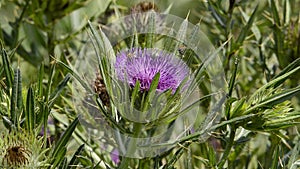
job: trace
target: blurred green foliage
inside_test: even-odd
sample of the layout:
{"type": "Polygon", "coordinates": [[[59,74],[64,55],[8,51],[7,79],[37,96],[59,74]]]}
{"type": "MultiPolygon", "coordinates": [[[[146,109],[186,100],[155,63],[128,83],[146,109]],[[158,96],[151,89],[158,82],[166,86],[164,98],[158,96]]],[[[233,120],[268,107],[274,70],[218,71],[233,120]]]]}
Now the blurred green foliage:
{"type": "Polygon", "coordinates": [[[98,0],[70,1],[66,0],[62,1],[50,0],[48,1],[32,0],[23,1],[6,1],[1,4],[1,8],[0,15],[3,16],[0,21],[1,25],[1,39],[5,42],[3,43],[11,49],[16,48],[16,53],[34,66],[39,66],[43,61],[47,65],[54,58],[59,58],[67,45],[72,45],[77,42],[76,35],[82,32],[87,23],[87,19],[96,18],[105,11],[111,0],[98,0]]]}

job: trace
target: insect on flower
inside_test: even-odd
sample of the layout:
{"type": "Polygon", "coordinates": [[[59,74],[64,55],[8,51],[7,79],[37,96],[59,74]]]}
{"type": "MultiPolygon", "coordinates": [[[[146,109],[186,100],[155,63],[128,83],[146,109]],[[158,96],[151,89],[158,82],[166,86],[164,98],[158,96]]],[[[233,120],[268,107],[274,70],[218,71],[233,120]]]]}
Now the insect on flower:
{"type": "Polygon", "coordinates": [[[129,59],[137,57],[135,56],[137,55],[133,52],[129,52],[127,55],[127,56],[129,59]]]}

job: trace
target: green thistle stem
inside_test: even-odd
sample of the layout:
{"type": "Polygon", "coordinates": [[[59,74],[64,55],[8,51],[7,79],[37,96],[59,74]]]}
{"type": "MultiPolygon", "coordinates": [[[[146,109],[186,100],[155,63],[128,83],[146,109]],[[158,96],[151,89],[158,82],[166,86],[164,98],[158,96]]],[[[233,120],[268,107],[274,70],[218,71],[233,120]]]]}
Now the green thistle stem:
{"type": "Polygon", "coordinates": [[[126,153],[125,157],[123,158],[121,163],[119,167],[119,169],[129,168],[128,167],[128,165],[130,161],[133,158],[127,157],[132,154],[136,151],[137,140],[134,138],[138,138],[140,135],[142,127],[142,123],[134,123],[133,126],[133,139],[131,139],[129,143],[128,150],[126,153]]]}
{"type": "Polygon", "coordinates": [[[219,163],[218,164],[218,168],[223,168],[224,165],[229,155],[234,142],[234,138],[235,136],[236,130],[234,126],[232,126],[231,130],[232,128],[232,130],[230,134],[229,142],[227,144],[225,150],[219,163]]]}

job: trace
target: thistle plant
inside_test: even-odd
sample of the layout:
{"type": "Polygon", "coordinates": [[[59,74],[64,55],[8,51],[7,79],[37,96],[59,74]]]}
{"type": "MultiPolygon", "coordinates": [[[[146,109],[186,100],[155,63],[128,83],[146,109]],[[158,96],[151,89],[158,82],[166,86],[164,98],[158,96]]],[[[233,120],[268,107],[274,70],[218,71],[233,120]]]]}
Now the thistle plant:
{"type": "MultiPolygon", "coordinates": [[[[2,103],[6,102],[6,106],[10,107],[10,109],[6,109],[3,105],[1,110],[2,122],[4,123],[4,127],[2,124],[0,147],[0,155],[1,167],[6,168],[35,168],[46,167],[48,163],[45,155],[46,149],[43,149],[43,138],[37,136],[36,133],[38,127],[34,121],[37,120],[31,114],[34,110],[34,105],[32,89],[31,87],[28,91],[26,104],[26,108],[23,109],[22,87],[20,79],[21,79],[20,71],[18,69],[15,73],[14,80],[12,81],[13,87],[12,85],[11,96],[6,93],[2,91],[2,103]],[[20,122],[19,120],[24,112],[23,118],[25,118],[25,124],[20,122]]],[[[3,51],[4,57],[5,59],[5,51],[3,51]]]]}
{"type": "MultiPolygon", "coordinates": [[[[299,114],[288,107],[287,100],[299,92],[297,88],[286,91],[277,91],[278,86],[289,76],[299,69],[294,69],[298,63],[294,63],[279,76],[258,90],[261,91],[266,90],[264,95],[257,91],[247,103],[244,98],[237,102],[232,95],[236,79],[237,65],[231,78],[227,89],[218,83],[210,84],[210,90],[215,92],[203,97],[199,93],[194,96],[199,99],[188,100],[188,105],[184,105],[187,97],[191,97],[195,90],[200,93],[205,89],[201,86],[206,76],[211,82],[222,79],[222,70],[218,70],[218,53],[222,47],[214,51],[203,50],[204,46],[210,46],[196,41],[200,39],[193,37],[199,34],[197,25],[190,31],[187,27],[187,20],[182,20],[178,29],[163,29],[169,25],[174,25],[167,16],[157,17],[154,12],[145,13],[150,24],[149,28],[140,29],[139,24],[127,33],[128,27],[122,29],[126,24],[127,18],[116,24],[112,24],[112,28],[124,31],[119,31],[114,35],[104,32],[100,29],[99,33],[90,25],[92,43],[97,55],[90,56],[91,61],[83,64],[87,67],[98,68],[110,99],[111,109],[105,108],[102,99],[96,97],[94,102],[89,102],[94,106],[93,110],[83,108],[87,114],[84,113],[82,121],[95,125],[87,127],[95,132],[99,131],[102,125],[92,119],[100,119],[108,122],[108,127],[112,128],[109,140],[99,133],[91,139],[105,140],[105,150],[113,152],[113,165],[118,164],[119,169],[129,166],[139,166],[147,167],[155,165],[155,156],[162,154],[167,155],[176,148],[177,143],[188,147],[191,141],[203,142],[209,138],[209,133],[219,130],[228,125],[230,136],[221,158],[215,166],[222,167],[231,154],[231,149],[235,143],[234,138],[239,127],[253,131],[272,132],[297,124],[294,120],[299,118],[299,114]],[[195,112],[206,110],[206,114],[202,116],[202,120],[196,121],[201,124],[196,126],[189,116],[199,118],[199,114],[189,113],[189,109],[195,112]],[[213,100],[216,104],[208,109],[200,108],[205,99],[209,99],[211,105],[213,100]],[[185,53],[179,50],[182,44],[187,48],[185,53]],[[164,23],[156,25],[158,19],[163,19],[164,23]],[[224,108],[225,98],[224,91],[228,98],[224,108]],[[223,117],[225,121],[215,124],[223,117]],[[178,126],[178,121],[186,125],[178,126]],[[202,50],[208,53],[196,53],[202,50]],[[163,137],[160,133],[167,133],[163,137]],[[166,78],[169,83],[164,83],[166,78]],[[113,37],[111,43],[109,37],[113,37]],[[97,65],[89,64],[97,62],[97,65]],[[97,115],[97,111],[103,115],[97,115]],[[167,149],[169,153],[164,154],[167,149]],[[116,155],[121,157],[116,159],[116,155]],[[106,147],[108,142],[110,146],[106,147]]],[[[94,79],[85,71],[77,67],[79,73],[73,72],[81,85],[87,93],[91,93],[90,86],[81,79],[94,79]],[[84,78],[79,74],[85,74],[84,78]]],[[[169,163],[164,166],[170,168],[183,152],[183,148],[179,148],[175,153],[175,157],[170,159],[169,163]]],[[[105,126],[106,132],[110,130],[105,126]]]]}
{"type": "MultiPolygon", "coordinates": [[[[47,95],[42,102],[40,97],[43,92],[43,87],[29,86],[26,97],[21,96],[25,93],[22,84],[22,79],[20,70],[18,67],[14,72],[10,64],[9,56],[4,48],[1,48],[1,54],[4,65],[4,74],[6,78],[4,82],[6,88],[1,90],[1,115],[2,121],[1,128],[0,157],[1,167],[6,168],[54,168],[60,165],[65,165],[60,163],[63,161],[63,156],[65,152],[65,145],[70,137],[78,122],[78,119],[74,121],[62,136],[60,140],[55,143],[55,146],[49,147],[48,143],[47,126],[48,117],[53,103],[70,78],[71,77],[67,76],[52,93],[49,85],[48,88],[49,95],[47,95]],[[42,136],[39,135],[43,132],[42,136]]],[[[40,69],[40,80],[37,86],[42,85],[43,64],[40,69]]],[[[74,161],[69,164],[72,165],[74,161]]]]}
{"type": "MultiPolygon", "coordinates": [[[[144,159],[145,166],[154,164],[154,157],[164,153],[169,154],[175,145],[168,145],[194,130],[206,131],[212,125],[219,120],[222,109],[222,104],[225,100],[222,78],[223,73],[221,69],[218,54],[219,49],[215,50],[199,29],[199,25],[189,25],[188,21],[169,15],[159,14],[152,11],[138,14],[135,20],[142,20],[146,18],[151,26],[141,28],[139,24],[130,25],[133,30],[128,31],[127,23],[128,19],[132,19],[132,15],[123,18],[110,26],[114,29],[109,34],[108,30],[97,32],[90,22],[90,38],[96,54],[92,54],[77,63],[75,68],[59,63],[72,72],[76,80],[73,84],[73,93],[81,97],[74,99],[81,116],[80,120],[92,141],[97,142],[99,147],[120,157],[119,167],[123,168],[128,165],[136,165],[140,163],[134,158],[144,159]],[[207,95],[202,92],[201,83],[214,92],[207,95]],[[186,55],[178,49],[183,43],[186,47],[186,55]],[[209,107],[204,109],[203,102],[209,102],[209,107]],[[206,83],[204,79],[209,79],[211,83],[206,83]],[[103,97],[102,93],[107,93],[108,97],[103,97]],[[171,27],[179,23],[180,27],[171,27]],[[112,45],[115,41],[121,40],[116,44],[112,45]],[[219,103],[213,106],[212,102],[219,103]],[[116,33],[115,30],[123,30],[116,33]],[[97,83],[93,83],[95,78],[97,83]]],[[[209,132],[205,132],[201,135],[202,141],[208,140],[209,132]]],[[[114,156],[112,166],[117,164],[114,156]]],[[[90,46],[85,47],[90,51],[90,46]]]]}

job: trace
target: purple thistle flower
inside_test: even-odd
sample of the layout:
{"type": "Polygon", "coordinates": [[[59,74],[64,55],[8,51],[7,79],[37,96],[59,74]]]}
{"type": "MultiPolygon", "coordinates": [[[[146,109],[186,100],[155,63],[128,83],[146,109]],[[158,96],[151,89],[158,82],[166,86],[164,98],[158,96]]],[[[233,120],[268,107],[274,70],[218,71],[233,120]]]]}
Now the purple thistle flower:
{"type": "Polygon", "coordinates": [[[171,88],[174,93],[178,87],[183,80],[189,75],[189,69],[187,65],[173,54],[167,52],[159,49],[148,49],[134,48],[129,50],[123,51],[117,54],[115,66],[117,77],[120,81],[125,81],[132,87],[136,84],[137,80],[140,82],[140,91],[148,91],[154,77],[158,73],[160,73],[160,77],[157,89],[157,91],[162,92],[171,88]]]}
{"type": "Polygon", "coordinates": [[[119,164],[120,162],[119,153],[118,149],[114,149],[110,154],[111,159],[115,164],[119,164]]]}

